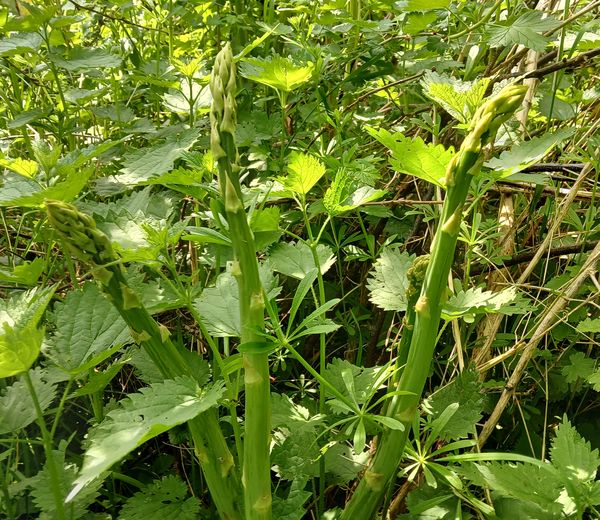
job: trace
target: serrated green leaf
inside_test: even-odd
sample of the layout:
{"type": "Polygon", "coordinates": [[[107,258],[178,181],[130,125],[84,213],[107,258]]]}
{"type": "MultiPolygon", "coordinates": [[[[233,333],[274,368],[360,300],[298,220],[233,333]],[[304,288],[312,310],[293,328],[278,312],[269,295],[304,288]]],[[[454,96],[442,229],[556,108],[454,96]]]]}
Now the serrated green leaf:
{"type": "Polygon", "coordinates": [[[600,318],[586,318],[578,324],[576,328],[578,332],[583,333],[595,333],[600,332],[600,318]]]}
{"type": "Polygon", "coordinates": [[[561,371],[565,379],[569,383],[575,383],[580,378],[586,379],[594,372],[595,364],[595,360],[588,357],[583,352],[576,352],[569,355],[569,363],[562,367],[561,371]]]}
{"type": "Polygon", "coordinates": [[[518,292],[516,288],[512,287],[497,293],[489,291],[486,291],[481,288],[471,288],[466,291],[461,291],[453,295],[443,306],[442,315],[443,319],[449,321],[462,316],[467,321],[472,321],[472,316],[478,314],[488,314],[497,313],[509,315],[519,314],[523,314],[529,311],[531,307],[529,303],[522,294],[518,292]]]}
{"type": "Polygon", "coordinates": [[[595,391],[600,392],[600,369],[598,369],[587,377],[587,381],[592,387],[595,391]]]}
{"type": "Polygon", "coordinates": [[[472,82],[459,80],[452,77],[434,72],[427,71],[421,81],[426,96],[439,104],[451,115],[461,123],[466,124],[470,122],[474,115],[478,107],[482,104],[489,82],[489,78],[482,78],[472,82]]]}
{"type": "Polygon", "coordinates": [[[591,450],[591,444],[584,439],[571,424],[565,415],[562,422],[557,428],[556,435],[552,442],[552,446],[550,451],[552,464],[568,478],[575,481],[584,482],[595,480],[597,471],[600,467],[600,455],[598,450],[591,450]]]}
{"type": "Polygon", "coordinates": [[[280,394],[273,392],[271,395],[271,406],[272,428],[286,427],[290,430],[296,430],[304,428],[314,428],[320,425],[323,421],[325,417],[321,415],[311,415],[309,409],[299,404],[294,403],[290,397],[284,394],[280,394]]]}
{"type": "MultiPolygon", "coordinates": [[[[241,336],[240,310],[238,284],[229,270],[217,277],[215,287],[205,288],[199,298],[194,301],[194,305],[199,313],[204,324],[211,335],[218,337],[237,337],[241,336]]],[[[259,272],[265,292],[270,299],[275,297],[280,291],[277,278],[273,276],[268,265],[262,263],[259,267],[259,272]]]]}
{"type": "Polygon", "coordinates": [[[251,58],[243,60],[240,64],[240,74],[244,77],[275,89],[282,92],[290,92],[298,88],[310,80],[313,72],[314,64],[310,61],[304,65],[296,65],[290,58],[286,58],[279,56],[275,56],[269,59],[251,58]]]}
{"type": "Polygon", "coordinates": [[[83,370],[89,369],[89,362],[100,363],[106,358],[101,354],[109,355],[114,347],[118,347],[130,341],[129,329],[114,306],[104,297],[95,284],[87,282],[82,289],[69,292],[63,302],[56,304],[52,314],[55,331],[46,342],[44,353],[54,364],[75,377],[83,370]]]}
{"type": "Polygon", "coordinates": [[[275,470],[281,479],[291,481],[297,478],[308,478],[317,476],[319,473],[319,466],[318,461],[320,454],[319,446],[317,440],[317,434],[313,429],[301,428],[302,429],[278,432],[274,436],[275,444],[272,450],[271,457],[271,461],[275,470]]]}
{"type": "Polygon", "coordinates": [[[301,520],[304,516],[306,512],[303,506],[304,504],[312,494],[310,491],[303,491],[306,484],[306,479],[298,478],[293,480],[286,498],[274,495],[273,500],[273,510],[272,508],[273,518],[280,520],[301,520]]]}
{"type": "Polygon", "coordinates": [[[407,273],[414,260],[414,255],[394,249],[389,248],[384,250],[374,265],[367,283],[367,287],[370,293],[370,301],[374,304],[383,309],[389,311],[405,311],[407,303],[406,292],[408,286],[407,273]]]}
{"type": "Polygon", "coordinates": [[[188,497],[188,485],[175,475],[170,475],[149,484],[126,501],[119,515],[119,520],[147,520],[151,518],[159,518],[163,520],[197,520],[200,509],[200,501],[195,497],[188,497]]]}
{"type": "Polygon", "coordinates": [[[390,163],[396,171],[417,177],[444,188],[447,167],[454,153],[452,148],[446,149],[441,145],[426,144],[419,136],[413,139],[406,137],[400,133],[392,134],[386,130],[382,129],[377,130],[367,127],[368,133],[385,146],[391,150],[390,163]]]}
{"type": "Polygon", "coordinates": [[[7,283],[11,283],[29,286],[33,286],[37,284],[37,282],[43,271],[45,266],[45,261],[41,258],[37,258],[31,262],[26,261],[22,264],[15,266],[13,270],[11,270],[0,268],[0,281],[7,283]]]}
{"type": "Polygon", "coordinates": [[[0,40],[0,56],[13,56],[30,52],[36,52],[42,44],[43,40],[39,34],[34,32],[27,32],[29,33],[14,34],[9,37],[0,40]]]}
{"type": "Polygon", "coordinates": [[[110,365],[107,369],[100,371],[90,371],[86,384],[72,393],[70,397],[80,397],[96,393],[103,392],[106,387],[116,376],[127,362],[128,361],[119,361],[110,365]]]}
{"type": "Polygon", "coordinates": [[[402,8],[407,11],[426,11],[440,9],[445,9],[450,5],[450,0],[407,0],[405,6],[402,8]]]}
{"type": "Polygon", "coordinates": [[[475,371],[465,370],[448,385],[434,392],[424,403],[424,409],[431,415],[434,420],[442,416],[450,406],[459,403],[459,407],[447,421],[443,428],[442,437],[446,439],[458,439],[468,437],[473,431],[474,426],[482,416],[484,401],[484,397],[481,392],[482,386],[475,371]]]}
{"type": "Polygon", "coordinates": [[[52,56],[52,61],[59,66],[71,72],[77,71],[81,71],[99,68],[115,68],[120,66],[122,61],[120,57],[110,53],[102,48],[76,47],[69,50],[68,56],[64,58],[57,56],[52,56]]]}
{"type": "MultiPolygon", "coordinates": [[[[11,385],[5,388],[0,397],[0,434],[6,434],[24,428],[36,420],[36,410],[31,395],[25,382],[20,379],[11,385]]],[[[54,399],[56,394],[57,386],[49,382],[44,379],[44,374],[40,369],[30,370],[29,374],[42,412],[48,408],[54,399]]]]}
{"type": "Polygon", "coordinates": [[[0,378],[8,377],[28,370],[38,357],[45,331],[37,328],[39,322],[54,293],[55,287],[49,287],[44,289],[35,289],[21,294],[8,301],[0,300],[0,378]]]}
{"type": "MultiPolygon", "coordinates": [[[[31,495],[35,504],[41,511],[39,520],[53,520],[57,518],[55,497],[53,491],[51,473],[46,462],[43,469],[28,482],[31,488],[31,495]]],[[[65,452],[67,445],[63,440],[58,449],[52,452],[55,466],[59,467],[58,477],[61,496],[65,498],[77,475],[77,468],[75,464],[65,462],[65,452]]],[[[97,490],[101,483],[99,480],[87,486],[70,504],[65,504],[64,509],[69,520],[75,520],[85,516],[88,508],[96,499],[99,494],[97,490]]]]}
{"type": "Polygon", "coordinates": [[[515,44],[519,44],[536,51],[543,52],[550,40],[541,33],[555,28],[561,23],[541,11],[528,10],[519,16],[518,18],[499,23],[491,24],[487,26],[488,40],[490,47],[503,47],[515,44]]]}
{"type": "Polygon", "coordinates": [[[0,158],[0,166],[4,167],[18,174],[26,177],[33,178],[37,172],[38,168],[38,162],[21,158],[10,159],[6,158],[0,158]]]}
{"type": "Polygon", "coordinates": [[[333,216],[355,209],[367,203],[378,199],[385,195],[385,191],[376,189],[370,186],[361,185],[352,174],[351,170],[341,168],[337,172],[334,180],[326,192],[323,199],[323,203],[328,212],[333,216]]]}
{"type": "Polygon", "coordinates": [[[88,484],[140,445],[175,426],[187,422],[203,412],[217,405],[224,392],[223,387],[220,383],[201,389],[194,380],[188,377],[180,377],[154,384],[120,401],[118,408],[108,413],[104,421],[90,430],[82,468],[67,499],[71,500],[88,484]]]}
{"type": "Polygon", "coordinates": [[[292,152],[289,157],[288,166],[288,176],[279,178],[279,180],[285,188],[301,196],[306,196],[310,190],[319,180],[325,174],[325,167],[321,161],[311,155],[297,152],[292,152]]]}
{"type": "Polygon", "coordinates": [[[280,215],[280,211],[278,207],[268,207],[270,208],[258,209],[253,212],[250,220],[250,224],[255,240],[255,246],[258,251],[264,250],[265,248],[278,240],[282,233],[279,227],[280,215]]]}
{"type": "MultiPolygon", "coordinates": [[[[271,250],[269,259],[272,270],[297,279],[302,279],[317,267],[314,260],[310,247],[303,242],[288,242],[284,244],[278,244],[271,250]]],[[[321,274],[325,274],[335,262],[335,257],[331,248],[324,244],[318,244],[317,249],[317,256],[319,260],[321,274]]]]}
{"type": "Polygon", "coordinates": [[[502,152],[498,158],[493,158],[489,161],[485,163],[485,166],[495,171],[494,175],[503,178],[513,175],[536,163],[544,157],[559,143],[573,135],[574,130],[570,128],[557,129],[554,133],[548,133],[512,147],[510,150],[502,152]]]}

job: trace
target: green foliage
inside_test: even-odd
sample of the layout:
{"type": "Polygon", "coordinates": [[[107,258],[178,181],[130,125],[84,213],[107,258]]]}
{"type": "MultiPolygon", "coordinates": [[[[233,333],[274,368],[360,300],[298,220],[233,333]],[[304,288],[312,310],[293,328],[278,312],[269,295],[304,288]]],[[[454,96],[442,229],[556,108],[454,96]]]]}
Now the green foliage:
{"type": "Polygon", "coordinates": [[[268,59],[260,59],[256,58],[243,60],[240,67],[240,74],[249,79],[270,87],[282,92],[290,92],[298,88],[310,80],[313,73],[314,64],[311,61],[304,65],[297,65],[289,58],[279,56],[275,56],[268,59]]]}
{"type": "Polygon", "coordinates": [[[408,287],[407,273],[413,262],[414,257],[405,252],[402,252],[397,249],[388,248],[384,250],[374,265],[374,270],[367,286],[370,292],[370,300],[376,305],[384,310],[405,311],[407,302],[406,291],[408,287]]]}
{"type": "Polygon", "coordinates": [[[512,44],[520,44],[530,49],[541,52],[545,49],[550,40],[541,33],[556,28],[560,23],[553,18],[539,11],[527,10],[517,17],[507,21],[490,25],[487,30],[488,34],[488,42],[491,47],[501,47],[512,44]]]}
{"type": "Polygon", "coordinates": [[[83,465],[66,500],[71,500],[92,481],[99,477],[113,465],[139,446],[175,426],[190,420],[202,412],[216,406],[224,391],[221,384],[214,384],[201,390],[193,379],[182,377],[154,384],[120,401],[118,408],[108,413],[106,419],[90,431],[86,443],[87,445],[83,465]]]}
{"type": "Polygon", "coordinates": [[[196,497],[187,497],[188,493],[187,485],[178,476],[170,475],[149,484],[126,501],[121,510],[119,518],[125,520],[140,520],[155,517],[167,520],[197,520],[201,505],[196,497]]]}

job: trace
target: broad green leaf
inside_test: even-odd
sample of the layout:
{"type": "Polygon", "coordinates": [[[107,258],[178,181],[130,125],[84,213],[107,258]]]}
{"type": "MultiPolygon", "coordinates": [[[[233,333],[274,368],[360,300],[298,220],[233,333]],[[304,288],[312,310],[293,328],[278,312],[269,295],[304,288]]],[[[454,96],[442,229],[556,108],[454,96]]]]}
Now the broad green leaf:
{"type": "Polygon", "coordinates": [[[276,428],[285,427],[290,430],[296,430],[304,428],[314,428],[319,426],[325,418],[323,415],[311,415],[310,410],[299,404],[297,404],[287,395],[273,392],[271,395],[272,428],[276,428]]]}
{"type": "Polygon", "coordinates": [[[43,352],[56,365],[73,376],[77,375],[83,370],[87,370],[91,361],[97,364],[104,360],[106,355],[110,355],[113,347],[122,345],[130,341],[129,329],[114,306],[101,293],[95,283],[86,283],[82,289],[69,292],[63,302],[55,304],[51,319],[54,323],[54,333],[47,341],[43,352]]]}
{"type": "Polygon", "coordinates": [[[121,58],[103,49],[98,48],[80,47],[75,47],[69,50],[67,58],[62,58],[58,56],[52,56],[52,61],[59,66],[71,72],[82,71],[99,68],[115,68],[121,65],[121,58]]]}
{"type": "Polygon", "coordinates": [[[419,136],[413,139],[406,137],[400,133],[391,134],[386,130],[367,127],[368,133],[391,151],[390,163],[396,171],[417,177],[444,188],[447,167],[454,153],[452,148],[446,149],[441,145],[426,144],[419,136]]]}
{"type": "Polygon", "coordinates": [[[403,6],[403,10],[409,11],[426,11],[440,9],[447,9],[450,3],[450,0],[407,0],[405,6],[403,6]]]}
{"type": "Polygon", "coordinates": [[[14,34],[9,37],[0,40],[0,56],[13,56],[30,52],[36,52],[42,44],[43,40],[41,36],[33,31],[28,33],[14,34]]]}
{"type": "Polygon", "coordinates": [[[45,267],[45,261],[41,258],[37,258],[31,262],[26,261],[22,264],[16,266],[11,270],[0,268],[0,280],[4,283],[10,283],[29,286],[35,286],[45,267]]]}
{"type": "Polygon", "coordinates": [[[274,444],[271,454],[271,461],[273,468],[282,480],[292,481],[297,478],[308,478],[317,476],[319,473],[319,467],[318,460],[320,456],[319,443],[318,445],[317,434],[314,429],[305,428],[301,428],[296,430],[288,430],[277,432],[274,436],[274,444]]]}
{"type": "Polygon", "coordinates": [[[402,29],[405,34],[415,35],[427,28],[437,20],[438,16],[436,13],[428,12],[424,13],[414,12],[406,16],[402,29]]]}
{"type": "Polygon", "coordinates": [[[578,324],[576,328],[578,332],[583,333],[595,333],[600,332],[600,318],[586,318],[578,324]]]}
{"type": "MultiPolygon", "coordinates": [[[[205,288],[199,298],[194,301],[194,305],[209,333],[214,336],[221,337],[237,337],[241,336],[240,309],[238,285],[232,273],[228,270],[217,278],[215,287],[209,287],[205,288]]],[[[278,280],[271,272],[267,264],[260,264],[259,271],[263,287],[269,299],[273,298],[279,294],[278,280]]]]}
{"type": "Polygon", "coordinates": [[[515,44],[519,44],[536,51],[543,52],[550,40],[541,33],[555,28],[561,23],[552,17],[540,11],[528,10],[515,19],[508,20],[500,23],[491,24],[487,26],[488,40],[490,47],[503,47],[515,44]]]}
{"type": "Polygon", "coordinates": [[[289,157],[288,168],[288,175],[279,179],[285,188],[302,197],[306,196],[310,190],[319,180],[325,174],[325,166],[316,158],[311,155],[297,152],[292,152],[289,157]]]}
{"type": "Polygon", "coordinates": [[[518,292],[516,288],[512,287],[503,291],[495,293],[496,292],[486,291],[481,288],[472,288],[454,294],[443,306],[442,315],[443,319],[448,321],[461,317],[468,322],[473,322],[473,315],[498,313],[508,315],[523,314],[530,310],[530,306],[528,302],[522,294],[518,292]]]}
{"type": "Polygon", "coordinates": [[[306,479],[297,478],[292,481],[292,483],[285,499],[276,494],[273,497],[273,510],[272,508],[273,518],[280,520],[301,520],[307,512],[303,506],[312,494],[310,491],[305,491],[306,479]]]}
{"type": "Polygon", "coordinates": [[[576,383],[580,378],[587,379],[594,371],[595,365],[596,363],[594,359],[588,357],[582,352],[576,352],[569,355],[569,363],[562,367],[561,371],[567,383],[576,383]]]}
{"type": "Polygon", "coordinates": [[[355,178],[349,170],[342,168],[336,172],[336,176],[324,196],[323,203],[328,212],[333,216],[355,209],[360,206],[378,199],[385,195],[385,191],[376,189],[370,186],[361,185],[355,178]]]}
{"type": "MultiPolygon", "coordinates": [[[[37,417],[35,408],[32,397],[26,384],[21,378],[11,385],[5,388],[0,397],[0,435],[15,432],[27,426],[35,421],[37,417]]],[[[46,381],[44,377],[45,374],[37,368],[36,370],[30,370],[29,374],[42,412],[45,412],[56,396],[56,385],[46,381]]]]}
{"type": "Polygon", "coordinates": [[[595,391],[600,392],[600,368],[594,372],[587,377],[587,381],[592,387],[595,391]]]}
{"type": "Polygon", "coordinates": [[[38,324],[44,312],[54,293],[55,287],[50,287],[43,289],[35,289],[22,294],[8,301],[0,301],[0,378],[16,375],[29,369],[38,356],[44,336],[44,329],[38,329],[38,324]]]}
{"type": "Polygon", "coordinates": [[[48,115],[48,112],[38,108],[33,109],[21,112],[15,115],[14,119],[10,120],[7,124],[7,127],[11,129],[15,129],[31,123],[48,115]]]}
{"type": "Polygon", "coordinates": [[[117,375],[127,362],[125,361],[119,361],[112,364],[106,369],[102,371],[90,371],[86,384],[72,393],[70,397],[80,397],[96,393],[103,392],[106,387],[117,375]]]}
{"type": "Polygon", "coordinates": [[[387,248],[382,253],[374,265],[367,283],[367,287],[370,293],[370,301],[377,306],[388,311],[405,311],[407,303],[406,292],[408,286],[407,273],[414,260],[414,255],[405,252],[401,252],[396,248],[387,248]]]}
{"type": "MultiPolygon", "coordinates": [[[[302,279],[310,273],[316,267],[313,255],[309,246],[303,242],[288,242],[283,244],[278,244],[271,250],[269,258],[270,264],[273,270],[288,276],[298,279],[302,279]]],[[[321,274],[325,274],[335,262],[335,257],[330,247],[323,244],[318,244],[317,249],[317,256],[319,260],[321,274]]]]}
{"type": "Polygon", "coordinates": [[[20,158],[10,159],[4,158],[0,158],[0,166],[8,169],[18,174],[26,177],[33,178],[37,172],[38,168],[37,162],[31,160],[20,158]]]}
{"type": "Polygon", "coordinates": [[[311,61],[303,65],[297,65],[289,58],[279,56],[275,56],[269,59],[252,58],[244,59],[240,64],[240,74],[244,77],[275,89],[281,92],[290,92],[298,88],[310,80],[313,73],[314,65],[311,61]]]}
{"type": "Polygon", "coordinates": [[[283,232],[279,229],[280,211],[278,207],[268,207],[270,208],[258,209],[253,211],[250,221],[250,226],[254,236],[256,249],[259,251],[263,250],[269,245],[277,241],[283,232]]]}
{"type": "Polygon", "coordinates": [[[595,480],[597,472],[600,467],[600,457],[598,449],[592,450],[591,444],[584,439],[571,424],[565,415],[562,422],[557,428],[556,435],[552,442],[551,455],[552,464],[571,481],[587,482],[595,480]]]}
{"type": "Polygon", "coordinates": [[[83,465],[71,491],[66,500],[71,500],[87,485],[139,446],[175,426],[187,422],[203,412],[217,405],[224,392],[222,384],[215,384],[201,389],[194,380],[188,377],[179,377],[141,389],[139,393],[130,394],[119,402],[118,408],[109,412],[103,422],[89,431],[83,465]]]}
{"type": "Polygon", "coordinates": [[[573,135],[574,130],[569,128],[559,129],[552,133],[547,133],[540,136],[514,146],[510,150],[502,152],[499,157],[493,158],[484,164],[485,166],[495,171],[494,175],[499,175],[500,178],[508,177],[519,172],[541,160],[544,157],[559,143],[573,135]]]}
{"type": "Polygon", "coordinates": [[[149,484],[126,501],[121,510],[119,516],[119,520],[147,520],[154,518],[165,520],[197,520],[201,506],[197,497],[188,497],[188,485],[175,475],[170,475],[149,484]]]}
{"type": "MultiPolygon", "coordinates": [[[[43,469],[28,482],[35,505],[41,510],[39,520],[53,520],[57,519],[56,504],[52,484],[51,473],[46,462],[43,469]]],[[[72,486],[77,474],[77,466],[72,463],[65,463],[65,451],[68,444],[62,440],[58,450],[53,451],[53,460],[58,469],[59,486],[61,495],[64,499],[72,486]]],[[[89,506],[95,502],[98,496],[98,491],[101,481],[97,481],[86,487],[70,504],[64,506],[67,520],[74,520],[85,517],[89,506]]]]}
{"type": "Polygon", "coordinates": [[[421,82],[426,96],[439,104],[451,115],[461,123],[466,124],[470,122],[478,107],[482,104],[489,82],[489,78],[482,78],[472,82],[459,80],[452,77],[434,72],[428,71],[425,74],[421,82]]]}
{"type": "Polygon", "coordinates": [[[465,438],[473,433],[474,425],[481,419],[484,408],[484,396],[481,391],[482,386],[475,371],[465,370],[448,385],[437,390],[425,401],[423,406],[426,411],[434,420],[438,418],[452,405],[458,403],[459,407],[451,416],[444,426],[441,437],[447,440],[465,438]]]}
{"type": "Polygon", "coordinates": [[[351,447],[344,443],[336,443],[332,446],[328,446],[325,456],[326,473],[336,482],[340,484],[346,484],[355,479],[358,474],[362,472],[369,459],[369,450],[357,454],[351,447]]]}

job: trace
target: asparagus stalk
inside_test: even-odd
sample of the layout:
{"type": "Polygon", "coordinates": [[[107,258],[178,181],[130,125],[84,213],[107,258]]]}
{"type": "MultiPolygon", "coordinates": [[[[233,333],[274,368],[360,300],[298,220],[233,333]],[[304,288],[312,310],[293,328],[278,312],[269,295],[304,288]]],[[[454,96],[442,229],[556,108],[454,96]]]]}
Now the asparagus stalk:
{"type": "Polygon", "coordinates": [[[385,492],[393,478],[401,461],[411,424],[417,411],[435,349],[443,301],[446,295],[448,275],[452,264],[464,205],[472,177],[480,170],[482,146],[494,141],[497,130],[514,112],[520,105],[527,89],[523,86],[513,85],[507,87],[486,101],[476,112],[465,140],[449,165],[446,176],[447,191],[439,226],[432,244],[430,258],[420,296],[414,308],[414,324],[406,366],[395,389],[400,392],[392,400],[388,413],[404,425],[404,430],[386,430],[383,434],[376,453],[348,504],[341,515],[341,520],[373,519],[385,492]]]}
{"type": "MultiPolygon", "coordinates": [[[[45,203],[49,221],[76,257],[93,267],[93,273],[105,295],[117,309],[130,328],[132,336],[148,354],[166,379],[181,375],[192,375],[190,369],[177,348],[169,338],[168,330],[156,322],[143,305],[136,294],[129,286],[118,258],[114,251],[108,238],[99,230],[91,217],[78,211],[74,206],[60,201],[47,200],[45,203]]],[[[203,470],[210,493],[221,518],[225,520],[240,520],[242,516],[236,497],[239,488],[233,459],[219,425],[217,413],[213,410],[209,410],[188,423],[196,454],[203,470]]]]}
{"type": "Polygon", "coordinates": [[[230,45],[228,42],[216,58],[210,84],[213,100],[210,114],[211,122],[211,148],[218,165],[219,183],[232,242],[235,260],[233,270],[239,289],[241,324],[241,348],[243,357],[245,390],[245,434],[243,456],[243,479],[246,520],[269,520],[271,516],[270,441],[270,385],[268,361],[268,346],[264,344],[264,315],[265,307],[253,234],[249,226],[243,202],[237,162],[237,151],[234,139],[236,120],[236,70],[230,45]]]}

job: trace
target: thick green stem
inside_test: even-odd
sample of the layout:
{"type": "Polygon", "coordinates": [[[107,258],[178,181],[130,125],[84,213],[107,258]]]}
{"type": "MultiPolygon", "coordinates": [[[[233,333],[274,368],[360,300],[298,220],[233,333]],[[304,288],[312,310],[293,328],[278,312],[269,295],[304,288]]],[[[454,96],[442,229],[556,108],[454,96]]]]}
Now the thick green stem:
{"type": "MultiPolygon", "coordinates": [[[[81,213],[72,205],[58,201],[46,201],[49,221],[79,259],[94,266],[93,273],[107,298],[111,301],[129,327],[132,336],[146,352],[165,378],[172,378],[181,375],[193,376],[190,368],[177,348],[169,338],[168,330],[155,321],[128,284],[121,266],[107,237],[97,229],[94,220],[87,215],[81,213]]],[[[225,520],[240,520],[242,515],[237,497],[239,487],[232,456],[219,425],[217,413],[210,409],[188,423],[194,444],[195,451],[203,470],[212,498],[221,518],[225,520]]]]}
{"type": "Polygon", "coordinates": [[[243,202],[237,163],[237,150],[234,142],[236,109],[235,98],[236,91],[235,66],[230,46],[228,43],[216,58],[210,84],[213,97],[211,112],[211,147],[219,169],[219,183],[224,203],[235,260],[232,271],[237,281],[239,292],[241,327],[241,348],[243,357],[245,390],[245,428],[243,452],[243,477],[245,513],[246,520],[271,520],[270,436],[271,432],[270,385],[268,359],[268,348],[264,339],[265,327],[264,320],[265,306],[262,283],[260,279],[254,237],[249,225],[243,202]]]}
{"type": "Polygon", "coordinates": [[[464,204],[472,177],[479,169],[482,145],[492,142],[500,125],[510,117],[522,101],[526,88],[518,86],[509,86],[486,102],[476,113],[468,134],[459,151],[449,165],[446,178],[447,193],[438,230],[433,241],[430,258],[420,296],[414,308],[414,325],[406,365],[396,389],[399,393],[395,395],[387,413],[404,424],[404,430],[386,430],[382,436],[376,454],[341,516],[342,520],[368,519],[374,518],[384,494],[395,474],[402,458],[410,426],[415,416],[428,375],[435,348],[442,307],[446,295],[448,275],[452,265],[464,204]]]}

